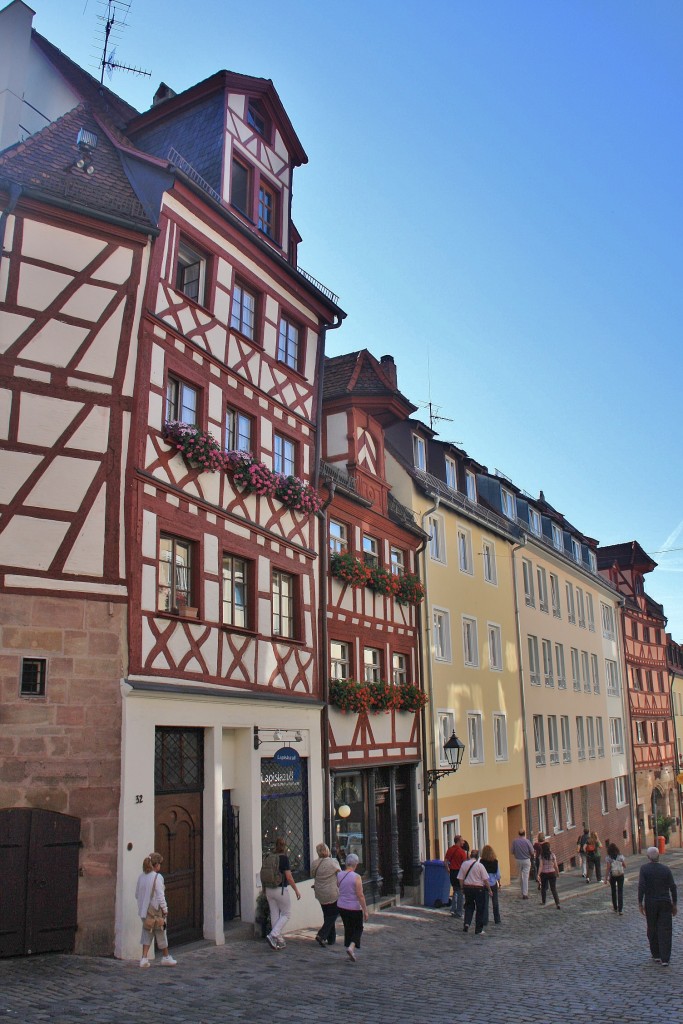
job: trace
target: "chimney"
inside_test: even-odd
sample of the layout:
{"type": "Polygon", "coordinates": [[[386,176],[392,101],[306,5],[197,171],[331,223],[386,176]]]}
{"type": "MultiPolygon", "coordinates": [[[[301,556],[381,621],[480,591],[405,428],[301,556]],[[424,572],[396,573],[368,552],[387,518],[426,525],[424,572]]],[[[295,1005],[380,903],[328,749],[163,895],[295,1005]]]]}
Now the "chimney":
{"type": "Polygon", "coordinates": [[[176,96],[177,94],[174,90],[163,82],[161,82],[153,98],[152,107],[154,107],[176,96]]]}
{"type": "Polygon", "coordinates": [[[397,371],[393,356],[389,355],[383,355],[380,359],[380,364],[384,373],[390,382],[394,389],[397,389],[397,371]]]}

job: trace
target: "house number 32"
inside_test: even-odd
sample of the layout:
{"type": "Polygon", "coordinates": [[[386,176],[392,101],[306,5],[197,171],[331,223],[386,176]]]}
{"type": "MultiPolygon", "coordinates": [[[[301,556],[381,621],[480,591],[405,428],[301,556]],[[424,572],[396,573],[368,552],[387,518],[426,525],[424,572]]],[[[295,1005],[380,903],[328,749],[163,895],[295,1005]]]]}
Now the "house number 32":
{"type": "Polygon", "coordinates": [[[141,795],[136,795],[135,800],[136,804],[142,804],[143,802],[143,795],[139,794],[141,795]]]}

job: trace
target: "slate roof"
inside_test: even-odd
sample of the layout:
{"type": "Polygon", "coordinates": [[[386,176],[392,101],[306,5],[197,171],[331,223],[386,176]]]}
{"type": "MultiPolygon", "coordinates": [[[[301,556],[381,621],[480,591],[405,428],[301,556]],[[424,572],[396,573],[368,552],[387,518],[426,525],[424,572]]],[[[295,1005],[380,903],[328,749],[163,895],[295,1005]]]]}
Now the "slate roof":
{"type": "Polygon", "coordinates": [[[81,104],[24,141],[6,149],[0,156],[0,178],[41,194],[48,200],[57,200],[83,212],[114,217],[147,231],[154,226],[139,200],[122,165],[117,148],[112,141],[102,117],[96,115],[88,103],[81,104]],[[97,136],[97,145],[92,153],[93,175],[88,175],[73,168],[80,154],[76,141],[80,127],[92,132],[97,136]]]}
{"type": "Polygon", "coordinates": [[[600,546],[597,551],[598,567],[602,569],[608,569],[616,562],[620,567],[629,568],[637,567],[646,572],[651,571],[658,565],[643,549],[637,541],[600,546]]]}

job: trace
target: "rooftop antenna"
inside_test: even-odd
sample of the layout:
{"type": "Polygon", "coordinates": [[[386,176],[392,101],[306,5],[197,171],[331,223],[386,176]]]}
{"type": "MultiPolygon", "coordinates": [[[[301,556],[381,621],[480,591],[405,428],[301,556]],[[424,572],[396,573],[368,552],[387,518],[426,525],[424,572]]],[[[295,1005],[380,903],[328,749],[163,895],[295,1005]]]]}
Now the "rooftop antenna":
{"type": "MultiPolygon", "coordinates": [[[[430,428],[433,431],[435,422],[454,422],[452,418],[439,415],[438,411],[442,408],[433,404],[431,400],[431,381],[430,358],[430,353],[428,348],[427,352],[428,374],[428,401],[417,404],[422,408],[428,408],[429,412],[430,428]]],[[[461,442],[453,442],[459,444],[461,442]]]]}
{"type": "Polygon", "coordinates": [[[110,80],[115,70],[121,70],[142,76],[151,77],[151,72],[140,68],[119,62],[116,58],[116,45],[109,49],[110,39],[113,45],[120,39],[126,26],[133,0],[99,0],[103,12],[97,16],[98,20],[102,25],[100,38],[98,31],[98,40],[102,40],[101,58],[99,63],[101,71],[100,84],[103,84],[105,69],[110,80]]]}

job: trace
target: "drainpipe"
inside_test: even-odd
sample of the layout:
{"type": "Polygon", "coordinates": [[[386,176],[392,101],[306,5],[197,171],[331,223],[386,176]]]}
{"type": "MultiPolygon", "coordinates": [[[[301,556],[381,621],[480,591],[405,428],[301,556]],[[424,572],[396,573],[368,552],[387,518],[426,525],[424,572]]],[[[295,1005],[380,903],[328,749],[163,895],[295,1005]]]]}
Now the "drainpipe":
{"type": "Polygon", "coordinates": [[[617,648],[620,668],[623,664],[626,675],[621,685],[623,723],[628,722],[629,734],[628,743],[624,743],[627,761],[627,774],[632,780],[630,806],[631,846],[634,855],[638,852],[640,835],[637,816],[637,784],[633,746],[633,726],[630,710],[630,700],[627,706],[628,690],[628,669],[622,644],[622,632],[624,628],[624,617],[622,612],[625,602],[622,596],[619,600],[619,623],[623,629],[617,630],[617,648]]]}
{"type": "Polygon", "coordinates": [[[8,206],[0,213],[0,263],[2,260],[5,234],[7,221],[14,210],[23,191],[22,186],[13,182],[10,185],[8,206]]]}
{"type": "Polygon", "coordinates": [[[531,783],[529,759],[529,750],[527,730],[527,719],[523,664],[521,626],[515,560],[515,552],[526,546],[527,540],[526,535],[523,535],[523,539],[511,547],[511,558],[516,628],[519,657],[519,675],[522,721],[526,797],[526,817],[525,826],[528,831],[531,818],[531,783]]]}
{"type": "MultiPolygon", "coordinates": [[[[427,679],[428,706],[430,709],[430,724],[431,756],[432,764],[436,769],[436,744],[433,702],[433,681],[431,632],[431,610],[429,601],[426,550],[426,540],[418,553],[422,555],[424,584],[425,588],[425,621],[426,645],[422,639],[422,633],[420,629],[420,653],[423,669],[422,677],[427,679]],[[425,658],[428,671],[424,672],[425,658]]],[[[425,826],[426,859],[430,859],[429,801],[427,791],[426,779],[423,773],[423,815],[425,826]]],[[[438,795],[437,782],[433,788],[434,822],[434,838],[435,854],[438,858],[439,848],[438,811],[438,795]]],[[[426,708],[422,709],[421,727],[423,750],[423,763],[427,764],[427,749],[426,708]]],[[[425,532],[425,523],[428,517],[440,507],[440,496],[432,495],[436,503],[422,514],[422,527],[425,532]]]]}
{"type": "Polygon", "coordinates": [[[683,815],[681,805],[681,789],[677,777],[680,771],[679,748],[678,739],[676,729],[675,714],[673,700],[673,688],[676,678],[675,672],[668,672],[670,684],[670,699],[671,717],[673,729],[674,747],[674,781],[678,811],[678,822],[679,846],[683,845],[682,839],[683,823],[683,815]]]}

